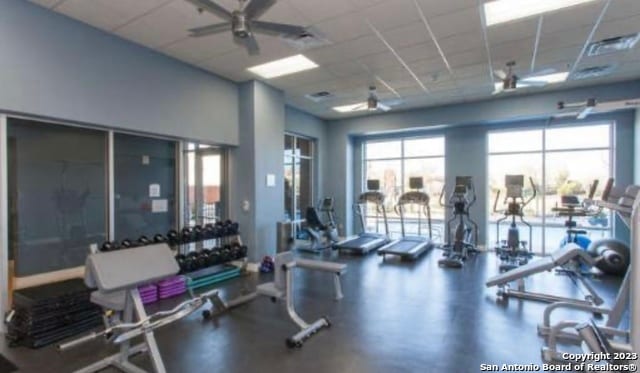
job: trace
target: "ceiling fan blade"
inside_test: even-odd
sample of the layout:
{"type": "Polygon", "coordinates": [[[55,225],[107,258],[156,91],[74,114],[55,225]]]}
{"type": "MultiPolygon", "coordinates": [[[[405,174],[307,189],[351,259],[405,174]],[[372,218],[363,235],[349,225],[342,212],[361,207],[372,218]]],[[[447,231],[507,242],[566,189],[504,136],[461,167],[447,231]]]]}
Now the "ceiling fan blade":
{"type": "Polygon", "coordinates": [[[365,103],[358,105],[352,108],[351,111],[360,111],[368,108],[367,104],[365,103]]]}
{"type": "Polygon", "coordinates": [[[223,32],[231,30],[233,24],[229,23],[221,23],[219,24],[215,24],[207,26],[199,27],[187,30],[190,32],[190,36],[195,37],[200,37],[209,35],[223,32]]]}
{"type": "Polygon", "coordinates": [[[226,20],[231,21],[233,17],[231,12],[230,12],[223,7],[209,0],[185,0],[199,8],[207,11],[217,15],[222,18],[226,20]]]}
{"type": "Polygon", "coordinates": [[[251,0],[248,5],[245,6],[244,10],[246,17],[251,19],[255,19],[259,17],[272,7],[276,2],[276,0],[251,0]]]}
{"type": "Polygon", "coordinates": [[[594,107],[587,107],[578,114],[577,119],[580,120],[584,119],[593,111],[594,107]]]}
{"type": "Polygon", "coordinates": [[[301,26],[286,24],[269,22],[257,21],[252,21],[251,25],[254,32],[259,32],[281,34],[289,34],[295,36],[299,36],[306,32],[306,28],[301,26]]]}
{"type": "Polygon", "coordinates": [[[244,38],[236,37],[234,35],[234,42],[239,45],[245,47],[250,55],[258,55],[260,52],[259,45],[258,47],[257,41],[253,35],[244,38]]]}
{"type": "Polygon", "coordinates": [[[391,109],[391,107],[379,102],[378,101],[377,108],[377,109],[381,110],[385,112],[390,111],[391,109]]]}
{"type": "Polygon", "coordinates": [[[384,105],[389,106],[396,106],[401,104],[404,103],[404,100],[400,98],[398,99],[384,100],[383,103],[384,105]]]}
{"type": "Polygon", "coordinates": [[[544,81],[540,80],[536,80],[533,78],[525,80],[521,80],[518,85],[524,87],[541,87],[547,85],[548,83],[544,81]]]}
{"type": "Polygon", "coordinates": [[[494,69],[494,75],[501,80],[505,80],[507,77],[507,73],[505,71],[496,69],[495,71],[494,69]]]}

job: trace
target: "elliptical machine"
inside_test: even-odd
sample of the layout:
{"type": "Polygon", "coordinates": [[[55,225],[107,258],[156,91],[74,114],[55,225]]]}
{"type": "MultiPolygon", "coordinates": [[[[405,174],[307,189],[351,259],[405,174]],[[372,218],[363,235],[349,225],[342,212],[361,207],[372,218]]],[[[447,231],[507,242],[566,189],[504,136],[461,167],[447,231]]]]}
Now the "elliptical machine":
{"type": "Polygon", "coordinates": [[[440,205],[453,210],[453,217],[447,221],[446,230],[447,243],[442,247],[445,251],[443,255],[444,257],[438,261],[438,265],[453,268],[462,268],[469,255],[477,253],[476,244],[478,240],[478,225],[470,218],[469,209],[476,201],[476,195],[471,176],[457,176],[453,193],[447,203],[443,203],[446,186],[443,186],[439,201],[440,205]],[[451,242],[451,224],[456,220],[458,220],[453,236],[453,242],[451,242]]]}
{"type": "Polygon", "coordinates": [[[505,175],[505,182],[506,194],[503,203],[507,205],[506,210],[498,211],[497,206],[500,195],[500,189],[498,192],[495,199],[493,211],[497,213],[502,213],[505,215],[496,222],[496,252],[502,261],[499,267],[500,272],[507,271],[528,263],[529,259],[533,256],[531,248],[532,236],[532,226],[524,220],[524,209],[530,202],[534,200],[537,194],[537,188],[532,178],[529,178],[533,193],[529,199],[525,200],[523,193],[524,185],[524,175],[505,175]],[[507,240],[500,240],[500,223],[511,216],[511,223],[508,230],[507,240]],[[521,223],[528,227],[529,231],[529,241],[520,240],[520,234],[519,229],[516,223],[516,218],[519,218],[521,223]]]}

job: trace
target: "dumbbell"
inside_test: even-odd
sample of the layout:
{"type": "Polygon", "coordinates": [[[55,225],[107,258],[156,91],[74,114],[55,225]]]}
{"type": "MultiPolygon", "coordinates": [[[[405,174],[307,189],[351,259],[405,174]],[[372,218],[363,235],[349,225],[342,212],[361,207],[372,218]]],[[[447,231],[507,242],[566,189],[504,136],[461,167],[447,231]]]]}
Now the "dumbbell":
{"type": "Polygon", "coordinates": [[[199,241],[204,239],[204,230],[202,226],[200,225],[196,225],[192,230],[192,240],[195,241],[199,241]]]}
{"type": "Polygon", "coordinates": [[[226,234],[229,235],[237,235],[239,231],[239,224],[236,222],[232,222],[231,220],[227,220],[225,223],[226,227],[226,234]]]}
{"type": "Polygon", "coordinates": [[[194,241],[194,233],[193,229],[188,227],[184,227],[181,231],[181,233],[180,238],[182,243],[190,243],[194,241]]]}
{"type": "Polygon", "coordinates": [[[205,224],[203,236],[204,234],[204,239],[212,239],[217,238],[216,233],[215,225],[210,223],[206,224],[206,226],[205,224]]]}
{"type": "Polygon", "coordinates": [[[134,242],[127,238],[126,238],[122,240],[120,245],[122,249],[123,248],[128,249],[128,248],[132,248],[136,247],[136,244],[134,242]]]}
{"type": "Polygon", "coordinates": [[[167,238],[161,234],[156,234],[155,236],[154,234],[153,241],[155,243],[162,243],[167,242],[167,238]]]}
{"type": "Polygon", "coordinates": [[[171,230],[167,232],[166,238],[168,242],[171,246],[179,245],[180,243],[180,238],[178,232],[175,230],[171,230]]]}
{"type": "Polygon", "coordinates": [[[216,248],[211,249],[211,250],[208,257],[208,266],[214,266],[219,264],[223,262],[222,261],[220,255],[220,249],[216,247],[216,248]]]}
{"type": "Polygon", "coordinates": [[[191,272],[201,268],[198,265],[200,264],[198,260],[199,253],[197,252],[191,252],[186,255],[186,260],[185,260],[187,272],[191,272]]]}
{"type": "Polygon", "coordinates": [[[210,249],[204,249],[200,251],[196,257],[196,260],[198,269],[207,268],[209,265],[208,258],[210,253],[210,249]]]}
{"type": "Polygon", "coordinates": [[[231,260],[233,260],[231,248],[229,245],[225,245],[224,247],[219,250],[220,255],[222,263],[225,263],[231,260]]]}
{"type": "Polygon", "coordinates": [[[180,273],[182,274],[187,272],[186,267],[186,256],[182,254],[178,254],[175,258],[180,268],[180,273]]]}
{"type": "Polygon", "coordinates": [[[143,235],[138,238],[137,243],[138,246],[145,246],[151,244],[151,240],[145,235],[143,235]]]}
{"type": "Polygon", "coordinates": [[[106,241],[101,245],[99,250],[102,252],[106,252],[113,251],[120,249],[120,247],[118,243],[114,241],[106,241]]]}

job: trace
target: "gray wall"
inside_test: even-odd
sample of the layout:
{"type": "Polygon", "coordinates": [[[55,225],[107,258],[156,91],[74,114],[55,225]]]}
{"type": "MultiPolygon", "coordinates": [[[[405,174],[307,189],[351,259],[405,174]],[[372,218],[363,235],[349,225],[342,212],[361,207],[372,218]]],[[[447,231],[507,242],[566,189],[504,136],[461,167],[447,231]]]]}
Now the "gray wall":
{"type": "Polygon", "coordinates": [[[238,90],[236,84],[168,57],[23,0],[1,0],[0,6],[0,110],[120,128],[136,131],[195,139],[205,142],[234,145],[238,143],[238,90]]]}
{"type": "MultiPolygon", "coordinates": [[[[355,195],[360,191],[361,175],[358,143],[363,136],[395,136],[411,134],[443,134],[447,137],[446,162],[447,182],[451,183],[456,174],[472,174],[478,190],[478,201],[473,218],[479,223],[482,243],[486,232],[487,193],[486,188],[486,132],[492,129],[499,128],[546,125],[546,119],[530,119],[534,117],[542,117],[554,111],[557,101],[564,100],[570,102],[582,100],[594,96],[603,101],[640,96],[640,81],[629,82],[526,96],[509,97],[504,99],[432,108],[328,122],[328,146],[324,162],[333,166],[331,178],[324,177],[325,192],[336,196],[337,217],[347,223],[347,234],[353,233],[353,223],[350,210],[355,195]]],[[[633,136],[635,119],[631,111],[591,116],[589,120],[612,120],[617,122],[615,160],[615,176],[619,184],[630,183],[633,179],[633,136]]],[[[557,124],[568,123],[572,120],[555,120],[557,124]]]]}
{"type": "Polygon", "coordinates": [[[325,196],[322,181],[325,175],[331,175],[330,170],[326,170],[326,165],[323,161],[327,150],[327,126],[325,121],[314,116],[289,106],[285,106],[285,131],[288,133],[299,135],[315,139],[316,146],[316,157],[314,160],[314,173],[315,177],[314,194],[314,201],[325,196]]]}
{"type": "Polygon", "coordinates": [[[284,203],[284,190],[283,181],[284,177],[283,162],[284,136],[285,122],[284,97],[282,92],[260,82],[252,81],[240,85],[240,145],[229,152],[229,175],[230,179],[229,206],[230,218],[236,220],[240,223],[243,239],[249,247],[249,260],[256,262],[266,255],[274,255],[276,251],[276,223],[282,215],[284,203]],[[268,187],[266,182],[268,173],[275,175],[276,187],[268,187]],[[244,201],[249,202],[249,212],[242,209],[244,201]]]}
{"type": "Polygon", "coordinates": [[[635,117],[634,148],[634,184],[640,184],[640,109],[636,109],[635,113],[635,117]]]}

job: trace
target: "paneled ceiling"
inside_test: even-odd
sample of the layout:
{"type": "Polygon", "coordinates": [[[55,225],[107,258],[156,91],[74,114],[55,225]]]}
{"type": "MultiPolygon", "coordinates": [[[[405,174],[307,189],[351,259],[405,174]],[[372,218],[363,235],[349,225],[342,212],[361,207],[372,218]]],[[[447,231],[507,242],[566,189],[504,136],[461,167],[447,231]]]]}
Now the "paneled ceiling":
{"type": "MultiPolygon", "coordinates": [[[[578,58],[591,33],[591,41],[640,32],[640,0],[612,0],[604,14],[605,0],[595,1],[544,15],[484,28],[481,18],[483,0],[279,0],[260,20],[306,25],[328,40],[330,44],[300,52],[279,37],[256,35],[261,48],[261,55],[252,56],[232,42],[231,32],[199,38],[189,38],[187,29],[219,22],[220,18],[208,13],[199,13],[193,5],[184,0],[31,0],[32,2],[235,81],[239,82],[257,78],[246,70],[251,66],[300,53],[319,64],[319,68],[271,80],[267,83],[283,90],[290,105],[324,118],[336,118],[363,113],[340,114],[332,110],[333,106],[365,101],[369,84],[376,84],[381,100],[403,98],[394,110],[442,105],[491,98],[495,83],[490,70],[501,68],[511,59],[517,62],[515,72],[521,75],[547,68],[563,71],[613,63],[617,66],[611,75],[594,79],[572,80],[563,83],[519,90],[517,94],[640,78],[640,44],[633,50],[596,57],[578,58]],[[317,104],[304,95],[327,90],[333,97],[317,104]]],[[[218,0],[220,4],[231,10],[238,6],[237,0],[218,0]]]]}

